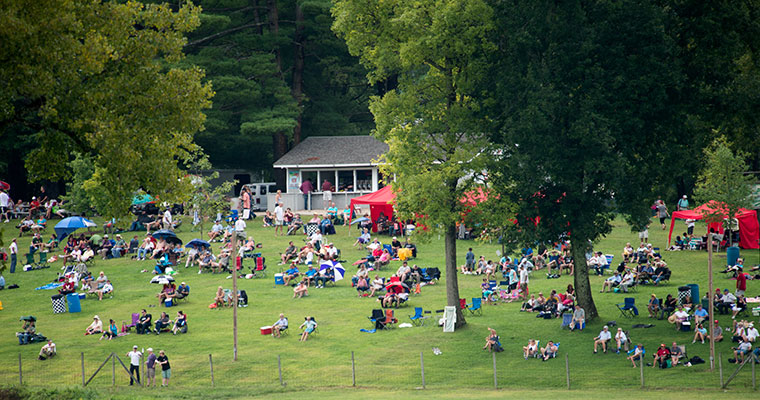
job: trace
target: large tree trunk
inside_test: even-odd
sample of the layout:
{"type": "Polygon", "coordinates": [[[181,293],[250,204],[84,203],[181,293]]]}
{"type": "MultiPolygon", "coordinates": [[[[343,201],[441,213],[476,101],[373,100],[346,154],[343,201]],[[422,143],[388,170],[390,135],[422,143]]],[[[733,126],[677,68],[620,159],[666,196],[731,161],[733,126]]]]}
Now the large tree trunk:
{"type": "Polygon", "coordinates": [[[293,134],[293,146],[299,144],[301,140],[302,118],[303,82],[304,60],[304,48],[305,44],[304,29],[304,19],[303,12],[297,1],[295,5],[296,27],[294,41],[294,63],[292,79],[292,94],[297,103],[298,110],[298,114],[296,118],[296,123],[293,134]]]}
{"type": "Polygon", "coordinates": [[[457,315],[456,328],[463,327],[466,323],[464,315],[459,306],[459,300],[458,279],[456,261],[456,226],[452,224],[446,228],[445,237],[445,247],[446,283],[447,305],[456,307],[457,315]]]}
{"type": "Polygon", "coordinates": [[[576,295],[576,304],[580,305],[585,310],[586,320],[590,321],[598,317],[598,313],[593,299],[591,286],[589,280],[589,269],[586,260],[585,253],[588,247],[588,239],[577,237],[574,231],[571,246],[574,263],[574,283],[576,295]]]}

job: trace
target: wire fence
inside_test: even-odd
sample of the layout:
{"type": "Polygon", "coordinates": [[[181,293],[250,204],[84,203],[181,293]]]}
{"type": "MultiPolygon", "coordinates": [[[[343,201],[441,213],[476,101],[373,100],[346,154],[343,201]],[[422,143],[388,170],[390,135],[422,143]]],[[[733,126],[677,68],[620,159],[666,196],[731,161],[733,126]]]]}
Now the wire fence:
{"type": "MultiPolygon", "coordinates": [[[[282,387],[298,388],[365,387],[412,389],[463,387],[500,389],[511,388],[579,389],[602,388],[613,380],[627,388],[647,389],[672,387],[672,382],[656,368],[646,367],[640,361],[635,369],[629,367],[621,371],[622,375],[610,375],[608,371],[600,371],[600,375],[588,375],[588,368],[574,372],[573,356],[563,352],[544,363],[537,361],[520,364],[520,373],[516,372],[514,360],[495,353],[483,353],[480,360],[465,371],[446,359],[424,352],[412,353],[390,360],[381,355],[358,351],[334,356],[327,360],[300,353],[267,354],[253,362],[242,359],[235,362],[220,355],[204,354],[181,362],[171,361],[171,386],[191,388],[248,386],[277,388],[282,387]]],[[[130,384],[129,358],[112,353],[81,354],[77,357],[67,356],[65,368],[50,369],[46,362],[20,354],[0,369],[0,384],[4,386],[23,385],[33,387],[65,386],[96,387],[126,386],[130,384]]],[[[750,353],[743,362],[730,365],[722,354],[717,356],[716,371],[702,370],[698,387],[709,388],[743,387],[756,389],[756,364],[760,362],[760,357],[750,353]]],[[[144,361],[138,372],[140,380],[136,385],[141,386],[146,383],[146,369],[144,361]]],[[[161,368],[157,365],[155,385],[161,385],[161,368]]]]}

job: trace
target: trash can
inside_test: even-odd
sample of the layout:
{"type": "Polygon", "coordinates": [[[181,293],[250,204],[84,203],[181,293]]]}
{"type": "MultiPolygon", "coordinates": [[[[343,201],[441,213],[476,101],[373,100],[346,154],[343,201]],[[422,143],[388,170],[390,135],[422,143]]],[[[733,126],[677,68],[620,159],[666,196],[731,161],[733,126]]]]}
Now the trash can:
{"type": "Polygon", "coordinates": [[[697,284],[687,284],[686,286],[690,287],[692,303],[695,304],[699,304],[701,297],[700,298],[699,285],[697,284]]]}
{"type": "Polygon", "coordinates": [[[686,298],[691,296],[691,288],[688,286],[681,286],[679,287],[678,288],[678,304],[683,304],[686,302],[686,298]]]}
{"type": "Polygon", "coordinates": [[[79,294],[75,293],[71,293],[66,296],[66,300],[68,304],[68,312],[71,313],[76,313],[81,312],[81,307],[79,294]]]}
{"type": "Polygon", "coordinates": [[[284,285],[284,281],[282,272],[274,275],[275,283],[275,285],[284,285]]]}
{"type": "Polygon", "coordinates": [[[65,313],[66,312],[66,308],[65,301],[62,295],[60,294],[56,294],[58,295],[51,296],[51,300],[53,309],[53,312],[56,314],[61,313],[65,313]]]}
{"type": "Polygon", "coordinates": [[[740,252],[739,247],[735,246],[734,246],[726,248],[727,265],[731,266],[736,265],[737,261],[740,257],[740,252]]]}

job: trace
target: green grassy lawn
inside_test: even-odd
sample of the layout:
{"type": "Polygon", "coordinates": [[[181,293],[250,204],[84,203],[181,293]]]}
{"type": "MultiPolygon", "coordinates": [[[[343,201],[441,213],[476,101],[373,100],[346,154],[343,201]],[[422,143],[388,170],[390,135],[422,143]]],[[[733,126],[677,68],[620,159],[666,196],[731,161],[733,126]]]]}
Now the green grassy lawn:
{"type": "MultiPolygon", "coordinates": [[[[626,330],[636,323],[654,323],[654,328],[630,330],[633,340],[644,344],[650,355],[659,343],[686,343],[689,356],[698,355],[707,361],[709,354],[708,345],[691,344],[692,334],[676,332],[670,324],[646,317],[646,302],[651,292],[663,297],[685,283],[698,283],[702,294],[707,291],[707,256],[705,252],[668,252],[664,256],[673,272],[671,282],[661,287],[642,287],[633,295],[643,315],[629,321],[621,317],[614,303],[623,302],[623,294],[605,293],[594,296],[601,317],[582,332],[560,330],[560,321],[537,319],[533,313],[519,313],[519,303],[486,306],[482,316],[468,316],[466,328],[449,335],[432,325],[367,334],[358,329],[371,327],[367,317],[379,304],[368,298],[359,298],[347,279],[328,289],[311,289],[309,298],[292,299],[292,289],[274,285],[273,273],[279,271],[278,256],[290,239],[300,243],[303,237],[275,237],[272,228],[262,228],[258,219],[248,223],[248,233],[263,245],[269,272],[267,279],[240,280],[237,285],[248,292],[250,307],[238,309],[239,325],[238,362],[232,362],[232,309],[208,310],[217,286],[233,287],[226,275],[202,274],[182,268],[176,278],[191,285],[191,297],[177,308],[165,309],[157,304],[158,285],[149,284],[152,275],[139,271],[152,268],[152,262],[123,259],[98,261],[92,272],[104,271],[115,285],[115,298],[82,301],[82,313],[53,314],[50,299],[55,292],[33,289],[53,280],[61,262],[48,269],[4,275],[8,284],[17,283],[21,289],[0,291],[4,310],[0,312],[0,385],[18,383],[18,354],[22,354],[24,382],[34,386],[81,385],[80,353],[84,352],[86,375],[91,375],[112,351],[123,358],[133,345],[166,350],[172,365],[172,387],[184,389],[190,398],[210,389],[209,354],[213,354],[215,383],[218,388],[243,388],[243,393],[229,392],[224,397],[273,393],[280,397],[302,397],[300,390],[319,388],[320,397],[341,397],[351,392],[351,351],[356,359],[356,379],[365,397],[433,396],[440,397],[515,397],[535,388],[547,390],[546,397],[566,396],[564,358],[568,353],[572,388],[601,394],[614,394],[609,390],[639,388],[639,374],[621,354],[592,355],[592,340],[606,321],[615,320],[626,330]],[[188,313],[188,335],[129,335],[108,341],[82,334],[94,315],[120,322],[145,307],[155,316],[166,309],[172,318],[178,309],[188,313]],[[57,342],[59,356],[47,361],[35,361],[40,345],[18,346],[14,333],[20,329],[19,316],[28,314],[38,317],[37,330],[57,342]],[[531,338],[561,342],[559,358],[546,362],[522,359],[521,347],[531,338]],[[481,349],[489,325],[499,332],[506,351],[496,355],[498,386],[510,391],[488,392],[493,386],[492,356],[481,349]],[[291,319],[291,335],[278,340],[259,334],[259,327],[272,324],[281,311],[291,319]],[[317,317],[319,334],[300,344],[296,328],[307,314],[317,317]],[[424,355],[427,391],[420,392],[420,352],[424,355]],[[285,389],[279,386],[277,355],[280,355],[285,389]],[[434,356],[431,347],[441,348],[442,355],[434,356]]],[[[720,378],[704,364],[688,368],[644,369],[647,388],[660,390],[715,390],[720,378]]],[[[422,288],[422,295],[410,299],[409,306],[396,310],[399,320],[406,323],[415,306],[438,310],[446,304],[444,283],[422,288]]],[[[620,219],[612,233],[595,247],[614,256],[617,264],[625,242],[638,240],[620,219]]],[[[443,269],[443,241],[434,236],[430,242],[419,244],[419,257],[411,263],[443,269]]],[[[329,239],[342,249],[349,278],[356,269],[349,265],[363,254],[351,248],[355,236],[342,227],[329,239]]],[[[531,276],[531,291],[563,291],[572,278],[546,279],[542,270],[531,276]]],[[[467,247],[474,247],[475,253],[496,260],[499,245],[460,240],[458,255],[462,264],[467,247]]],[[[461,298],[479,296],[480,276],[459,276],[461,298]]],[[[111,384],[111,362],[90,384],[105,391],[111,384]]],[[[730,392],[751,387],[749,367],[731,383],[730,392]]],[[[718,343],[726,377],[734,370],[728,362],[730,343],[718,343]]],[[[652,243],[665,249],[667,232],[651,228],[652,243]]],[[[735,282],[715,273],[715,286],[734,288],[735,282]]],[[[748,264],[758,264],[758,251],[741,251],[748,264]]],[[[185,225],[178,235],[186,242],[198,236],[185,225]]],[[[748,295],[757,295],[760,290],[756,281],[749,281],[748,295]]],[[[123,371],[117,370],[117,385],[124,386],[128,381],[123,371]]],[[[134,397],[128,389],[118,389],[112,396],[134,397]]],[[[28,250],[29,236],[20,239],[21,254],[28,250]]],[[[388,276],[400,265],[394,261],[381,275],[388,276]]],[[[593,287],[598,291],[603,278],[591,277],[593,287]]],[[[5,241],[15,234],[6,223],[5,241]]],[[[730,317],[721,319],[721,326],[730,326],[730,317]]],[[[720,266],[726,260],[717,255],[715,265],[720,266]]],[[[154,396],[140,389],[136,396],[154,396]]],[[[675,232],[686,229],[681,222],[675,232]]]]}

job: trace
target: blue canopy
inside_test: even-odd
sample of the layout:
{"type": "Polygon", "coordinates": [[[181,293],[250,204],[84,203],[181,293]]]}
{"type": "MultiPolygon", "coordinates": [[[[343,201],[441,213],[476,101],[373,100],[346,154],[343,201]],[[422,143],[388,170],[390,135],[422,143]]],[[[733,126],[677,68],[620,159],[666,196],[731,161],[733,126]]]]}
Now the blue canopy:
{"type": "Polygon", "coordinates": [[[211,247],[210,243],[204,240],[196,238],[187,243],[185,247],[187,248],[192,247],[196,247],[209,248],[211,247]]]}
{"type": "Polygon", "coordinates": [[[59,241],[63,241],[64,238],[73,232],[80,228],[93,227],[97,226],[95,223],[85,218],[77,216],[73,216],[64,219],[59,222],[54,228],[59,241]]]}
{"type": "Polygon", "coordinates": [[[138,205],[146,203],[154,202],[154,198],[151,195],[147,194],[143,194],[139,195],[133,196],[132,205],[138,205]]]}

